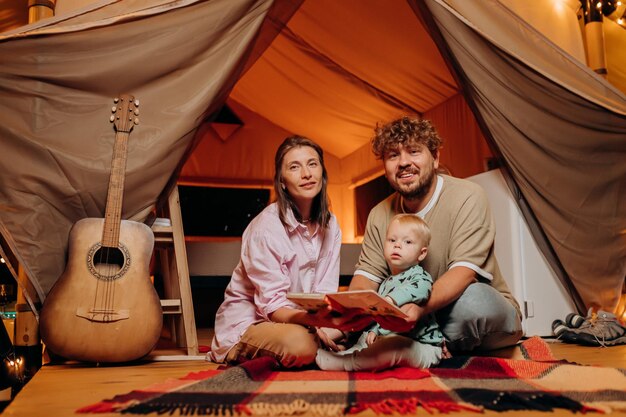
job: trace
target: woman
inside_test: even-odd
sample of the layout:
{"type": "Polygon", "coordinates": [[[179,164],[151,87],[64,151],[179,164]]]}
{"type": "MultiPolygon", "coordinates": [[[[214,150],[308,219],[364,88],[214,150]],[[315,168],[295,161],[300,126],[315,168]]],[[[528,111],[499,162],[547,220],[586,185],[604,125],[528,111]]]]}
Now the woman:
{"type": "Polygon", "coordinates": [[[304,292],[323,293],[337,291],[339,276],[339,260],[341,233],[334,215],[330,212],[327,194],[327,173],[324,165],[322,149],[311,140],[297,135],[285,139],[276,152],[274,183],[277,201],[269,205],[249,224],[242,237],[241,259],[234,271],[225,293],[225,298],[216,315],[214,337],[207,358],[213,362],[239,363],[261,356],[274,356],[284,367],[299,367],[313,362],[320,341],[331,349],[337,348],[332,339],[340,337],[341,331],[313,326],[337,325],[341,320],[322,312],[315,315],[296,308],[285,296],[290,292],[304,292]]]}

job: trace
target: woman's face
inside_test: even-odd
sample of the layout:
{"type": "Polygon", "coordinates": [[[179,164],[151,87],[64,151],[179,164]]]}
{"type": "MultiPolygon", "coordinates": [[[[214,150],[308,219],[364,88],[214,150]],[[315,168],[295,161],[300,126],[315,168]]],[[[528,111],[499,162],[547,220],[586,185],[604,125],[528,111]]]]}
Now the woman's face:
{"type": "Polygon", "coordinates": [[[300,146],[290,149],[284,156],[281,169],[282,183],[284,187],[296,204],[300,207],[304,204],[310,204],[314,198],[318,195],[322,187],[323,168],[318,155],[315,149],[309,146],[300,146]]]}

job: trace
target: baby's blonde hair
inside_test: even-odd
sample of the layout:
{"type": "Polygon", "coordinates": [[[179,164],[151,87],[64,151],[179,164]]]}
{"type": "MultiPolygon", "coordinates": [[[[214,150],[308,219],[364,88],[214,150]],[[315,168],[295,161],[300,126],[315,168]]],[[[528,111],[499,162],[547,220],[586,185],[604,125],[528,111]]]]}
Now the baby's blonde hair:
{"type": "Polygon", "coordinates": [[[415,231],[418,236],[424,241],[425,246],[428,246],[430,242],[431,236],[430,228],[424,220],[417,215],[413,214],[402,213],[394,216],[391,220],[390,224],[396,221],[403,225],[411,226],[415,231]]]}

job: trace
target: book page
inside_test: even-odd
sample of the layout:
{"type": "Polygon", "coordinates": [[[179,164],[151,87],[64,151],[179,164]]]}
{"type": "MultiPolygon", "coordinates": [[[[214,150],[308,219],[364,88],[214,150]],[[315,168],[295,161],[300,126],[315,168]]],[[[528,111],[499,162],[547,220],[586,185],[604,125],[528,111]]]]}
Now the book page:
{"type": "Polygon", "coordinates": [[[388,301],[373,290],[356,290],[354,291],[349,291],[327,294],[327,297],[344,308],[354,308],[363,310],[367,314],[374,316],[393,316],[401,318],[407,318],[406,314],[401,311],[398,307],[388,301]]]}
{"type": "Polygon", "coordinates": [[[286,298],[297,304],[305,310],[310,313],[314,313],[320,310],[328,307],[325,294],[313,293],[288,293],[286,298]]]}
{"type": "Polygon", "coordinates": [[[357,290],[353,291],[345,291],[325,294],[305,293],[291,293],[287,294],[287,298],[309,312],[316,312],[331,305],[336,310],[340,312],[346,309],[358,309],[363,311],[363,314],[368,314],[374,316],[393,316],[403,318],[408,317],[399,308],[386,300],[373,290],[357,290]]]}

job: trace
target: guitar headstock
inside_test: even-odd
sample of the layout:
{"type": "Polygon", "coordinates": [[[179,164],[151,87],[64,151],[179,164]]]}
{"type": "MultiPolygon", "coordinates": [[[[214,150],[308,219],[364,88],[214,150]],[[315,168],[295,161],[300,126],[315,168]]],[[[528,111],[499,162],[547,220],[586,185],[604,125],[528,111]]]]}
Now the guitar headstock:
{"type": "Polygon", "coordinates": [[[117,98],[113,99],[115,104],[112,108],[112,113],[115,113],[110,117],[110,121],[114,123],[116,131],[129,133],[135,125],[139,123],[139,117],[138,119],[139,112],[138,108],[139,104],[139,100],[135,99],[132,95],[124,94],[117,98]]]}

